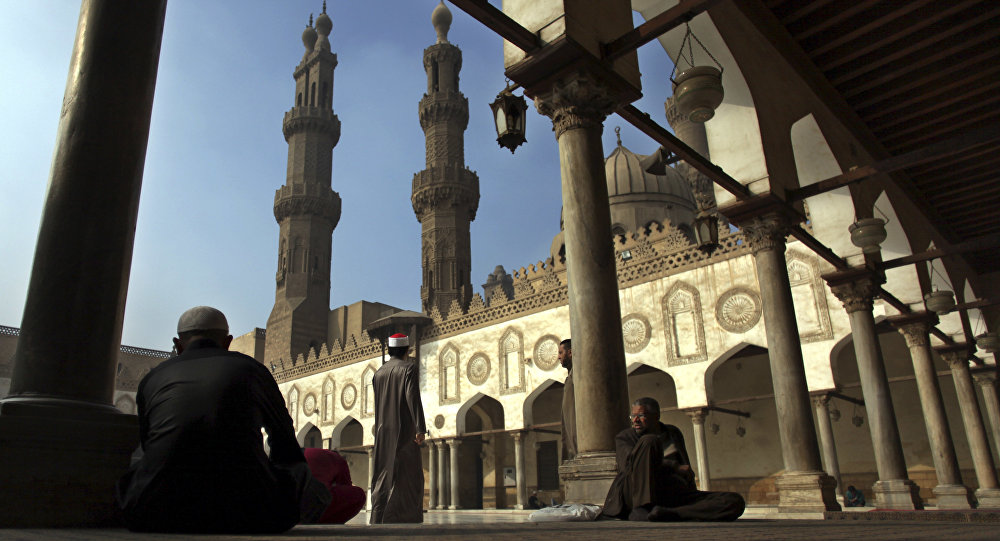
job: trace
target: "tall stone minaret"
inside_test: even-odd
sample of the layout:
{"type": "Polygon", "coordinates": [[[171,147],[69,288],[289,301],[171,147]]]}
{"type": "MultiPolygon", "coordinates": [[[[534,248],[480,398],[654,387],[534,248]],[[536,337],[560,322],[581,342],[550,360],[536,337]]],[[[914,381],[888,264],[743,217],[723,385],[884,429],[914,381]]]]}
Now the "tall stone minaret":
{"type": "Polygon", "coordinates": [[[331,187],[332,151],[340,137],[340,121],[331,108],[336,57],[330,50],[329,34],[333,25],[323,2],[323,12],[312,27],[312,19],[302,35],[306,53],[294,71],[295,87],[294,105],[284,116],[283,133],[289,147],[285,185],[275,192],[274,215],[280,227],[275,304],[268,319],[265,349],[265,364],[288,364],[300,354],[307,355],[310,349],[319,350],[327,338],[329,313],[332,233],[341,216],[341,198],[331,187]]]}
{"type": "Polygon", "coordinates": [[[462,59],[461,50],[447,41],[447,33],[453,17],[442,1],[434,10],[431,19],[437,34],[437,43],[425,49],[423,60],[428,82],[427,91],[419,103],[419,118],[426,140],[426,168],[414,175],[411,200],[417,219],[422,225],[422,277],[421,296],[423,311],[430,312],[434,306],[446,316],[453,301],[457,300],[463,309],[467,307],[472,295],[470,276],[471,259],[470,224],[477,212],[479,199],[479,181],[477,175],[464,165],[464,133],[468,122],[468,101],[459,90],[459,75],[462,59]]]}

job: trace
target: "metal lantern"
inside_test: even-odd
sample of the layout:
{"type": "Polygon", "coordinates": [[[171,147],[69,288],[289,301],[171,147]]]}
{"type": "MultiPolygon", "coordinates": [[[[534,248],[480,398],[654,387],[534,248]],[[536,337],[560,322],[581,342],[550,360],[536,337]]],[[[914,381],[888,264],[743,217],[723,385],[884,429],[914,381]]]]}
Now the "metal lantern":
{"type": "Polygon", "coordinates": [[[695,218],[692,224],[697,245],[700,250],[710,256],[720,246],[719,239],[718,218],[716,215],[703,210],[695,218]]]}
{"type": "Polygon", "coordinates": [[[925,295],[925,305],[927,309],[940,315],[946,314],[952,310],[955,306],[954,293],[948,290],[937,290],[925,295]]]}
{"type": "Polygon", "coordinates": [[[998,337],[998,333],[994,331],[979,335],[975,338],[977,347],[988,353],[992,353],[998,351],[1000,348],[1000,337],[998,337]]]}
{"type": "Polygon", "coordinates": [[[526,141],[525,134],[525,123],[527,104],[523,96],[519,97],[514,95],[508,87],[501,91],[491,106],[497,134],[497,141],[500,146],[509,149],[512,155],[517,147],[526,141]]]}
{"type": "Polygon", "coordinates": [[[690,121],[696,123],[703,123],[713,118],[715,111],[724,100],[724,91],[722,83],[722,71],[716,67],[708,66],[695,66],[680,72],[674,80],[673,89],[673,95],[679,113],[690,121]]]}
{"type": "Polygon", "coordinates": [[[859,220],[848,227],[852,244],[862,249],[865,254],[876,253],[880,251],[880,245],[887,237],[887,233],[885,229],[885,221],[879,218],[867,218],[859,220]]]}

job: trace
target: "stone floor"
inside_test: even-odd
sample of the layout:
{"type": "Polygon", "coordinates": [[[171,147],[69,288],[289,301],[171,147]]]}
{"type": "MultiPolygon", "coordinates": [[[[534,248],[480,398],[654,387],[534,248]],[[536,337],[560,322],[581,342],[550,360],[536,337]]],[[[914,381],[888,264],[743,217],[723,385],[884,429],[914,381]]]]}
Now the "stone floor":
{"type": "Polygon", "coordinates": [[[665,538],[733,541],[738,540],[826,540],[841,539],[916,540],[994,540],[1000,538],[996,522],[971,522],[956,515],[933,515],[934,511],[913,515],[887,515],[877,520],[781,520],[751,518],[768,515],[767,509],[750,509],[745,517],[734,523],[633,523],[613,521],[578,523],[530,523],[527,511],[435,511],[427,513],[424,525],[391,525],[367,526],[364,513],[343,526],[304,525],[278,536],[194,536],[155,534],[135,534],[123,529],[0,529],[0,539],[32,541],[41,540],[119,540],[124,541],[198,539],[236,540],[241,539],[303,540],[356,539],[490,539],[548,540],[570,538],[576,541],[617,541],[665,538]]]}

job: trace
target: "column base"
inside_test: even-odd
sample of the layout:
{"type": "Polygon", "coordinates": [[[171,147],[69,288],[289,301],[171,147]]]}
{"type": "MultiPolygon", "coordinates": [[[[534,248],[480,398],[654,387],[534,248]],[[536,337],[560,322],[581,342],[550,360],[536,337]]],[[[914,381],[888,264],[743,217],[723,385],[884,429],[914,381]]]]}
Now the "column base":
{"type": "Polygon", "coordinates": [[[615,453],[610,452],[601,453],[584,453],[571,460],[563,462],[559,469],[560,476],[565,486],[565,503],[582,503],[603,505],[606,499],[609,488],[617,473],[615,453]]]}
{"type": "Polygon", "coordinates": [[[836,482],[834,478],[821,471],[811,472],[787,472],[777,477],[775,485],[779,495],[778,513],[790,515],[808,513],[822,513],[826,511],[840,511],[841,507],[836,498],[836,482]]]}
{"type": "Polygon", "coordinates": [[[449,510],[456,510],[461,509],[461,506],[451,505],[450,505],[446,508],[449,510]]]}
{"type": "Polygon", "coordinates": [[[880,509],[911,509],[916,510],[923,509],[923,503],[919,496],[919,487],[912,481],[907,479],[878,480],[873,486],[875,506],[880,509]]]}
{"type": "Polygon", "coordinates": [[[982,509],[1000,509],[1000,489],[992,488],[988,488],[984,489],[978,489],[975,491],[975,495],[978,502],[977,508],[982,509]]]}
{"type": "Polygon", "coordinates": [[[8,528],[65,527],[99,527],[122,526],[122,519],[114,500],[114,486],[128,468],[131,454],[137,448],[139,434],[137,417],[119,412],[111,407],[67,403],[57,405],[15,400],[0,402],[0,487],[0,527],[8,528]]]}
{"type": "Polygon", "coordinates": [[[969,488],[962,485],[938,485],[932,491],[936,498],[936,509],[971,509],[972,507],[969,488]]]}

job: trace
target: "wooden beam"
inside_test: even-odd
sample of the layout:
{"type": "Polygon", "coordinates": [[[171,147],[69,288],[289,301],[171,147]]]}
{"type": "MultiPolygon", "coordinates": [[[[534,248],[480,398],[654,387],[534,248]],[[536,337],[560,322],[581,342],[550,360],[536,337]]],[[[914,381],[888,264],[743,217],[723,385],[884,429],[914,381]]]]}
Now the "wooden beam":
{"type": "Polygon", "coordinates": [[[663,34],[691,20],[697,15],[707,10],[720,0],[681,0],[677,5],[663,12],[621,36],[602,46],[602,55],[604,60],[613,61],[635,50],[663,34]]]}
{"type": "Polygon", "coordinates": [[[805,231],[800,225],[796,225],[789,228],[791,235],[814,251],[819,256],[831,264],[838,270],[846,270],[850,268],[847,262],[838,256],[832,250],[810,234],[805,231]]]}
{"type": "Polygon", "coordinates": [[[978,130],[970,131],[958,136],[906,153],[853,169],[847,172],[789,192],[787,197],[787,201],[798,201],[864,180],[874,175],[896,171],[957,154],[982,145],[1000,141],[1000,123],[995,123],[978,130]]]}
{"type": "Polygon", "coordinates": [[[936,259],[946,256],[978,251],[1000,249],[1000,238],[992,236],[982,236],[965,242],[940,248],[936,248],[922,252],[889,260],[876,264],[875,267],[882,270],[900,267],[910,264],[936,259]]]}
{"type": "Polygon", "coordinates": [[[498,8],[490,4],[485,0],[448,0],[453,4],[492,30],[506,40],[529,54],[542,46],[538,36],[515,21],[505,14],[498,8]]]}
{"type": "Polygon", "coordinates": [[[747,187],[731,177],[719,167],[691,148],[667,130],[651,119],[648,113],[642,112],[630,103],[616,111],[619,116],[649,136],[721,187],[732,194],[739,200],[747,199],[752,196],[747,187]]]}

